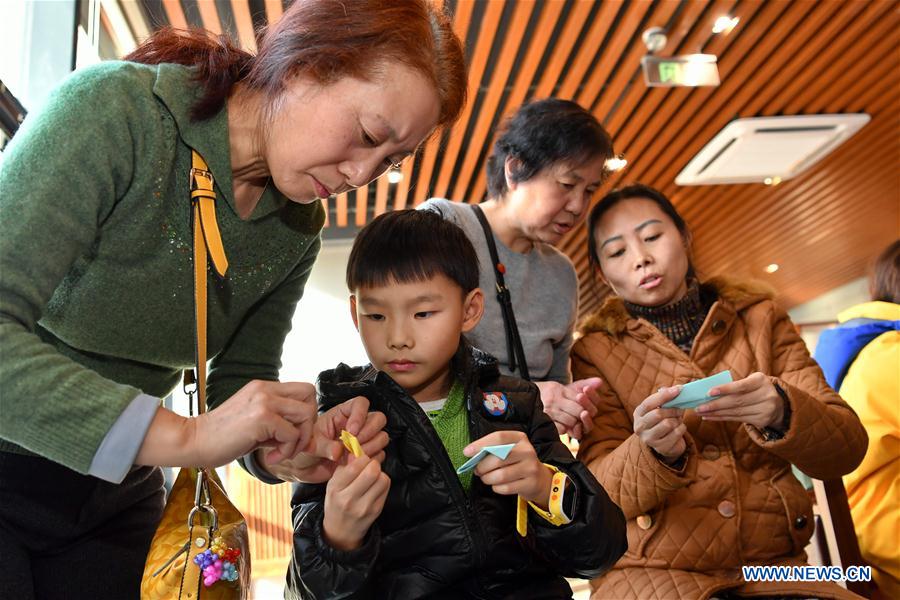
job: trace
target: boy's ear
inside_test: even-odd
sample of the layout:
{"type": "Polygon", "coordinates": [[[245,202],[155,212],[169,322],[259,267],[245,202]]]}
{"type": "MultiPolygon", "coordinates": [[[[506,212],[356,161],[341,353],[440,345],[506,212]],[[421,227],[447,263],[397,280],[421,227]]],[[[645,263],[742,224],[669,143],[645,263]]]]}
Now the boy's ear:
{"type": "Polygon", "coordinates": [[[350,304],[351,316],[355,327],[358,332],[359,330],[357,311],[357,303],[355,295],[351,294],[350,297],[350,304]]]}
{"type": "Polygon", "coordinates": [[[484,309],[484,296],[480,288],[476,288],[469,292],[466,296],[463,303],[463,314],[462,333],[466,333],[472,330],[480,321],[483,315],[484,309]]]}

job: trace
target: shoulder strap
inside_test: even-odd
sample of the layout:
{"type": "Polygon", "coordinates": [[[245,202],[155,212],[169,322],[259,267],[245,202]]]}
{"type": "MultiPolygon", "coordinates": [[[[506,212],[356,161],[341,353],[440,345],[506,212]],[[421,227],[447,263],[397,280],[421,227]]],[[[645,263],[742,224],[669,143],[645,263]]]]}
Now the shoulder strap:
{"type": "Polygon", "coordinates": [[[513,311],[511,296],[504,279],[505,267],[499,259],[493,234],[489,223],[481,208],[474,204],[470,205],[478,220],[484,232],[491,259],[496,281],[497,298],[500,305],[503,318],[507,345],[509,370],[514,372],[518,369],[522,379],[531,380],[521,340],[513,311]]]}
{"type": "MultiPolygon", "coordinates": [[[[207,266],[210,262],[219,276],[225,276],[228,265],[215,214],[215,202],[214,179],[205,161],[199,153],[192,149],[192,167],[190,173],[191,205],[192,203],[191,224],[193,243],[193,258],[196,333],[195,342],[196,379],[198,398],[198,412],[202,414],[206,411],[206,388],[207,312],[207,266]]],[[[185,382],[189,379],[186,371],[185,382]]]]}

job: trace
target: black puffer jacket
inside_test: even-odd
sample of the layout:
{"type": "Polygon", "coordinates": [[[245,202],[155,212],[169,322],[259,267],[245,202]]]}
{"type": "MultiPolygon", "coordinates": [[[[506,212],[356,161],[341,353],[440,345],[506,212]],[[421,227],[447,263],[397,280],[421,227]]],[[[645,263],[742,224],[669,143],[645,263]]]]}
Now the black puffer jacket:
{"type": "Polygon", "coordinates": [[[390,439],[382,469],[392,480],[385,506],[360,549],[344,553],[328,546],[321,535],[325,485],[300,485],[293,499],[294,550],[287,577],[287,598],[375,598],[379,599],[448,598],[571,598],[571,590],[563,577],[594,578],[612,566],[626,549],[624,516],[586,468],[562,444],[553,423],[543,412],[536,386],[520,379],[500,376],[493,357],[462,344],[453,363],[465,384],[471,441],[498,430],[525,431],[542,461],[564,470],[574,484],[575,501],[569,510],[573,522],[556,528],[529,509],[528,536],[522,539],[515,530],[516,497],[497,495],[476,476],[467,495],[438,436],[424,412],[408,394],[388,376],[371,368],[351,368],[344,365],[319,375],[320,411],[359,394],[368,397],[373,410],[385,412],[390,439]],[[501,416],[491,416],[483,406],[483,392],[503,392],[510,403],[501,416]]]}

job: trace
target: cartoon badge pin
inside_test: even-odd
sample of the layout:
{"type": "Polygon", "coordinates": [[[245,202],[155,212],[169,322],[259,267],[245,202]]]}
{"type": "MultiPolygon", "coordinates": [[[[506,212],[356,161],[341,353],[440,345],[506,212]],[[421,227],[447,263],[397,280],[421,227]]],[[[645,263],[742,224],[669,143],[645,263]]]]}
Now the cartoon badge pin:
{"type": "Polygon", "coordinates": [[[502,416],[508,409],[509,402],[504,393],[496,392],[484,392],[483,394],[484,398],[483,403],[485,410],[490,414],[494,416],[502,416]]]}

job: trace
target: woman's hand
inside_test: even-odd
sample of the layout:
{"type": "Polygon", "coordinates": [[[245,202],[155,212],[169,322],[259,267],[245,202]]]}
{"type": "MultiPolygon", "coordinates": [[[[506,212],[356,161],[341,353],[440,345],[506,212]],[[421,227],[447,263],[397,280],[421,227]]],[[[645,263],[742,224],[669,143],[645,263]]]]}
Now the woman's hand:
{"type": "Polygon", "coordinates": [[[705,420],[714,421],[734,421],[749,424],[761,429],[769,427],[784,431],[784,402],[769,377],[760,372],[755,372],[742,379],[711,388],[708,394],[717,398],[696,408],[696,412],[705,420]]]}
{"type": "Polygon", "coordinates": [[[338,465],[327,485],[324,507],[323,534],[326,542],[336,549],[346,551],[358,548],[375,519],[381,514],[390,486],[390,479],[382,470],[379,462],[365,456],[357,457],[347,455],[347,463],[338,465]]]}
{"type": "Polygon", "coordinates": [[[666,388],[662,388],[657,392],[649,396],[636,407],[633,414],[634,422],[634,431],[643,442],[663,457],[668,464],[676,462],[685,452],[687,448],[685,436],[687,429],[683,421],[684,410],[675,408],[661,408],[662,405],[676,397],[680,391],[680,385],[666,388]]]}
{"type": "Polygon", "coordinates": [[[552,472],[539,459],[534,448],[525,433],[518,431],[498,431],[487,435],[469,444],[462,452],[468,457],[474,456],[483,446],[515,443],[505,461],[491,454],[479,462],[474,471],[484,484],[492,487],[494,492],[501,495],[520,495],[545,509],[547,508],[552,480],[552,472]]]}
{"type": "Polygon", "coordinates": [[[158,409],[135,460],[136,464],[186,467],[193,466],[216,467],[224,465],[260,446],[272,447],[267,460],[276,461],[295,456],[298,452],[314,450],[313,428],[316,418],[315,387],[307,383],[285,383],[256,380],[247,384],[217,408],[193,418],[186,418],[163,408],[158,409]]]}
{"type": "MultiPolygon", "coordinates": [[[[265,469],[274,476],[286,481],[313,483],[325,482],[332,476],[338,461],[345,451],[342,443],[338,440],[341,430],[346,430],[356,436],[364,453],[380,463],[386,458],[384,451],[389,441],[388,435],[383,429],[386,424],[386,416],[380,412],[368,412],[369,400],[359,395],[336,406],[319,416],[314,428],[315,448],[313,454],[300,454],[295,457],[272,464],[265,464],[265,469]]],[[[259,449],[257,453],[257,459],[262,465],[264,449],[259,449]]]]}
{"type": "Polygon", "coordinates": [[[596,391],[602,381],[597,377],[581,380],[565,385],[553,381],[537,382],[545,412],[554,422],[560,435],[565,433],[576,439],[580,439],[593,428],[593,417],[597,414],[597,405],[599,401],[596,391]]]}

